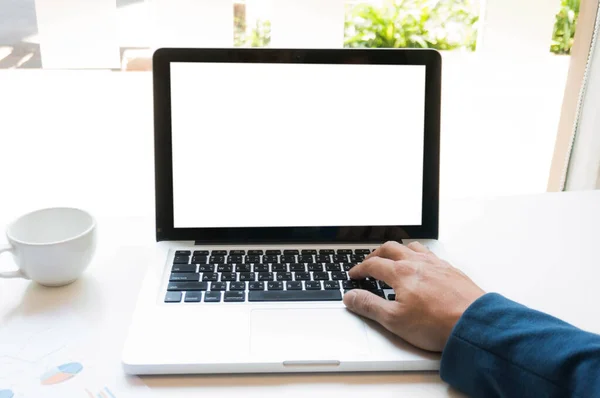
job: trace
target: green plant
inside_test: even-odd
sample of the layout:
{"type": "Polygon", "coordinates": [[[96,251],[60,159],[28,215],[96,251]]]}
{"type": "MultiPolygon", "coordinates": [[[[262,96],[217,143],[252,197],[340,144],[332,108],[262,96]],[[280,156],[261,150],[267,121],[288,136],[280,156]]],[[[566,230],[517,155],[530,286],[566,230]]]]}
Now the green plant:
{"type": "Polygon", "coordinates": [[[247,26],[246,17],[246,9],[244,3],[234,3],[234,46],[239,47],[265,47],[269,45],[271,37],[271,24],[269,20],[256,20],[253,28],[249,30],[247,26]]]}
{"type": "Polygon", "coordinates": [[[551,52],[558,54],[570,54],[570,51],[573,44],[577,20],[579,12],[580,0],[562,0],[560,9],[556,16],[556,20],[553,32],[551,48],[551,52]]]}
{"type": "Polygon", "coordinates": [[[476,45],[478,16],[476,12],[477,8],[473,0],[385,0],[381,6],[363,3],[351,6],[347,10],[345,26],[345,47],[380,48],[433,48],[441,50],[463,49],[474,50],[476,45]]]}
{"type": "Polygon", "coordinates": [[[271,25],[270,21],[257,20],[255,26],[251,31],[249,37],[248,43],[250,47],[265,47],[270,44],[271,36],[271,25]]]}
{"type": "Polygon", "coordinates": [[[257,20],[254,28],[249,31],[247,29],[244,22],[237,25],[234,31],[234,46],[241,47],[265,47],[270,44],[271,36],[271,25],[270,21],[257,20]]]}

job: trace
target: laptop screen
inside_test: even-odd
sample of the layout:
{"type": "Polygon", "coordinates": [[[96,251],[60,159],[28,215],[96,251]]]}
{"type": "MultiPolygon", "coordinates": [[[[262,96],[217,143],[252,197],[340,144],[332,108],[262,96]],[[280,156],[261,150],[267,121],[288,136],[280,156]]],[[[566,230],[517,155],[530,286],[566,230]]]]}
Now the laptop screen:
{"type": "Polygon", "coordinates": [[[422,225],[425,86],[425,65],[229,63],[172,62],[170,66],[173,179],[173,223],[175,228],[252,227],[292,227],[422,225]]]}

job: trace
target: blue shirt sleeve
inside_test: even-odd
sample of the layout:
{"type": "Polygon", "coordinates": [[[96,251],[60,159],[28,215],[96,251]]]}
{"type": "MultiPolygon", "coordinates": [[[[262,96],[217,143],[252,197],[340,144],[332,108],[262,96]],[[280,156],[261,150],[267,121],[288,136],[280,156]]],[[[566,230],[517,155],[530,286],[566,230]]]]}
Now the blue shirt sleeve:
{"type": "Polygon", "coordinates": [[[493,293],[488,293],[477,300],[467,309],[455,326],[442,354],[440,374],[442,379],[459,390],[473,397],[600,397],[600,336],[586,332],[549,315],[533,310],[493,293]]]}

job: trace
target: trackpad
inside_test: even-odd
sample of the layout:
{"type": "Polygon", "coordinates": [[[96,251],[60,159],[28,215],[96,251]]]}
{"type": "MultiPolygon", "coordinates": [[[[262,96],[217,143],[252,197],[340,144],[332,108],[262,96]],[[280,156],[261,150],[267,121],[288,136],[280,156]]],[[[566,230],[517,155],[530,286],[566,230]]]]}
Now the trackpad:
{"type": "Polygon", "coordinates": [[[347,356],[368,355],[369,350],[365,324],[360,318],[351,314],[346,309],[268,309],[262,310],[258,309],[251,312],[251,351],[253,355],[264,356],[274,360],[279,359],[284,361],[303,360],[341,360],[347,356]]]}

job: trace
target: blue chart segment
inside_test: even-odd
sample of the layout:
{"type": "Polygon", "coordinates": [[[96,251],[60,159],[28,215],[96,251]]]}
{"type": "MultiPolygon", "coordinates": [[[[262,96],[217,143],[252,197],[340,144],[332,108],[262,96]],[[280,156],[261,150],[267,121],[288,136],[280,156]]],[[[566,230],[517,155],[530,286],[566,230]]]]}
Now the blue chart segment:
{"type": "Polygon", "coordinates": [[[12,390],[4,389],[0,389],[0,398],[13,398],[14,396],[14,394],[12,390]]]}
{"type": "Polygon", "coordinates": [[[46,385],[51,385],[63,382],[73,377],[81,371],[83,367],[80,363],[76,362],[64,364],[52,369],[51,369],[40,376],[41,384],[46,385]]]}

